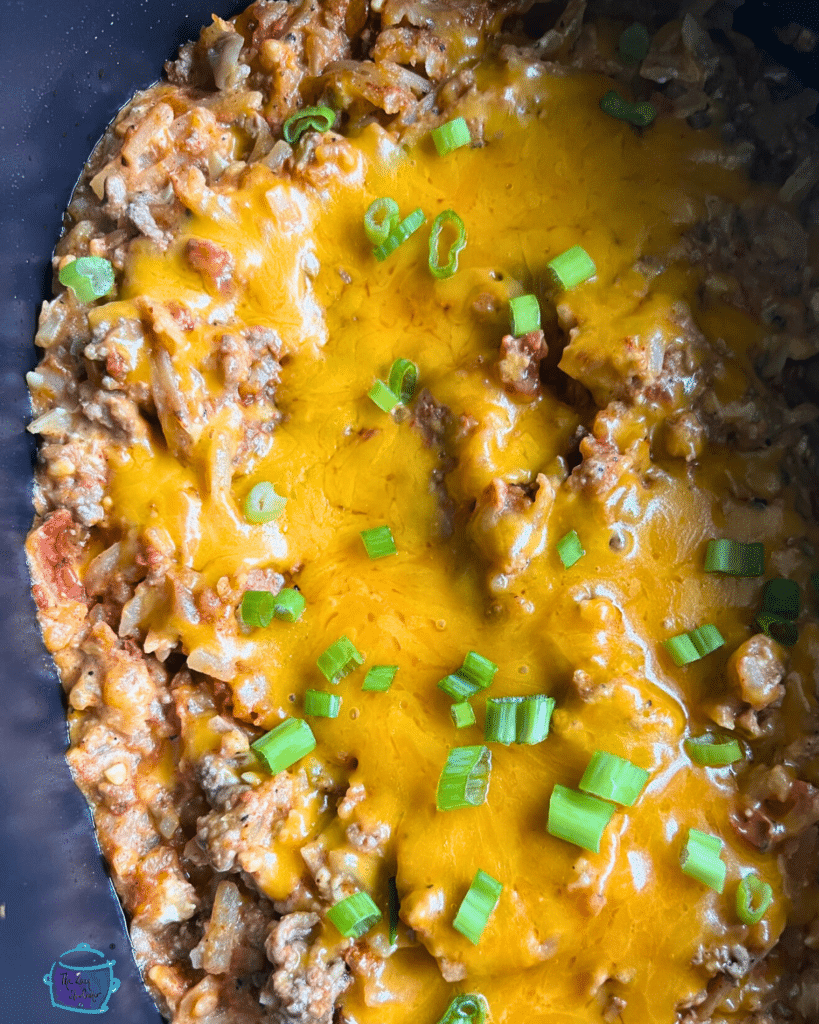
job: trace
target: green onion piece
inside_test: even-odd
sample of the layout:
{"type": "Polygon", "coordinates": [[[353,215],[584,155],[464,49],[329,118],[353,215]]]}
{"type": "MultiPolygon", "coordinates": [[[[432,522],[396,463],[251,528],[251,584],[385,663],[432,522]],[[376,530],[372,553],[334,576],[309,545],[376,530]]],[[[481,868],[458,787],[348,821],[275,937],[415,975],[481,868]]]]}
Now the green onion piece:
{"type": "Polygon", "coordinates": [[[712,624],[705,624],[689,632],[688,635],[699,656],[703,657],[724,646],[725,641],[716,626],[712,624]]]}
{"type": "Polygon", "coordinates": [[[477,945],[492,913],[499,900],[503,885],[487,873],[478,869],[453,921],[453,927],[466,937],[472,944],[477,945]]]}
{"type": "Polygon", "coordinates": [[[240,606],[240,616],[243,623],[250,626],[266,628],[273,618],[275,605],[273,594],[268,591],[251,591],[244,592],[240,606]]]}
{"type": "Polygon", "coordinates": [[[269,772],[274,775],[290,767],[313,750],[316,746],[316,740],[307,722],[301,719],[288,718],[250,745],[251,748],[265,764],[269,772]]]}
{"type": "Polygon", "coordinates": [[[535,295],[527,294],[509,299],[510,318],[512,334],[517,337],[539,329],[541,325],[541,313],[539,304],[535,295]]]}
{"type": "Polygon", "coordinates": [[[782,645],[790,647],[794,646],[798,639],[798,630],[796,625],[791,619],[767,613],[759,613],[755,621],[764,634],[770,636],[782,645]]]}
{"type": "Polygon", "coordinates": [[[482,745],[454,747],[449,752],[438,782],[436,804],[438,810],[445,811],[480,805],[484,802],[488,791],[491,771],[491,754],[488,748],[482,745]]]}
{"type": "Polygon", "coordinates": [[[373,927],[381,918],[381,912],[371,898],[366,892],[357,892],[343,899],[327,910],[327,916],[332,923],[343,936],[349,938],[359,938],[373,927]]]}
{"type": "Polygon", "coordinates": [[[389,413],[400,402],[398,397],[382,380],[377,380],[368,393],[371,400],[383,411],[389,413]]]}
{"type": "Polygon", "coordinates": [[[294,588],[284,588],[274,598],[274,614],[277,619],[293,623],[300,618],[306,606],[306,601],[300,591],[294,588]]]}
{"type": "Polygon", "coordinates": [[[392,231],[397,227],[399,220],[399,206],[391,197],[382,197],[373,201],[368,208],[364,217],[364,227],[366,235],[370,243],[375,246],[383,244],[387,239],[392,231]]]}
{"type": "Polygon", "coordinates": [[[717,572],[739,577],[754,577],[764,574],[764,546],[761,542],[748,544],[729,539],[709,540],[707,547],[704,566],[705,572],[717,572]]]}
{"type": "Polygon", "coordinates": [[[369,558],[373,560],[396,554],[397,550],[390,528],[386,525],[360,531],[360,535],[369,558]]]}
{"type": "Polygon", "coordinates": [[[262,482],[255,485],[245,498],[243,509],[245,519],[252,524],[265,524],[278,518],[282,513],[286,505],[287,499],[276,494],[274,484],[267,482],[262,482]]]}
{"type": "Polygon", "coordinates": [[[613,804],[590,795],[555,784],[550,800],[547,827],[548,832],[554,836],[593,852],[599,852],[600,842],[604,831],[615,811],[613,804]]]}
{"type": "Polygon", "coordinates": [[[312,129],[320,132],[324,132],[330,129],[335,121],[336,113],[332,108],[323,105],[306,107],[292,115],[283,123],[283,138],[289,143],[297,142],[306,131],[312,129]]]}
{"type": "Polygon", "coordinates": [[[425,221],[425,216],[422,209],[418,208],[413,211],[392,230],[385,241],[374,249],[374,256],[380,263],[386,259],[416,231],[420,228],[425,221]]]}
{"type": "Polygon", "coordinates": [[[568,569],[578,561],[585,553],[576,530],[572,530],[559,539],[556,546],[558,554],[565,568],[568,569]]]}
{"type": "Polygon", "coordinates": [[[633,124],[639,127],[646,127],[652,123],[656,116],[656,108],[649,102],[632,103],[628,102],[615,90],[609,90],[600,101],[600,109],[605,113],[613,117],[633,124]]]}
{"type": "Polygon", "coordinates": [[[463,994],[454,997],[438,1024],[484,1024],[488,1010],[488,1006],[484,997],[479,994],[463,994]]]}
{"type": "Polygon", "coordinates": [[[397,889],[396,878],[392,875],[388,880],[388,904],[389,926],[389,943],[394,946],[397,940],[400,906],[400,901],[397,889]]]}
{"type": "Polygon", "coordinates": [[[480,690],[480,687],[466,679],[457,673],[453,673],[445,677],[438,682],[437,686],[457,702],[461,702],[467,700],[480,690]]]}
{"type": "Polygon", "coordinates": [[[401,403],[406,404],[410,402],[416,389],[418,374],[418,367],[411,361],[400,357],[392,365],[388,380],[389,389],[396,395],[401,403]]]}
{"type": "Polygon", "coordinates": [[[333,718],[338,717],[341,703],[340,696],[323,691],[309,689],[305,692],[304,701],[304,714],[311,716],[333,718]]]}
{"type": "Polygon", "coordinates": [[[736,895],[736,909],[737,915],[743,924],[751,926],[760,922],[773,902],[773,892],[771,886],[754,874],[748,874],[740,881],[736,895]]]}
{"type": "Polygon", "coordinates": [[[431,274],[438,279],[444,279],[450,277],[456,272],[458,264],[458,256],[466,244],[466,233],[464,224],[460,217],[451,209],[447,209],[438,214],[433,222],[429,238],[429,247],[428,264],[431,274]],[[445,262],[440,263],[440,237],[447,223],[451,224],[455,230],[455,236],[447,252],[445,262]]]}
{"type": "Polygon", "coordinates": [[[358,665],[363,664],[364,658],[349,639],[343,635],[322,653],[317,660],[318,668],[329,682],[335,684],[343,677],[350,673],[358,665]]]}
{"type": "Polygon", "coordinates": [[[485,738],[487,742],[497,742],[507,746],[515,741],[517,733],[517,706],[523,699],[519,697],[505,697],[486,700],[485,738]]]}
{"type": "Polygon", "coordinates": [[[645,58],[650,48],[650,36],[646,27],[639,23],[633,23],[621,33],[618,44],[618,52],[621,59],[628,64],[641,63],[645,58]]]}
{"type": "Polygon", "coordinates": [[[596,267],[590,256],[583,247],[576,245],[551,260],[547,266],[561,288],[565,290],[569,290],[584,282],[596,274],[596,267]]]}
{"type": "Polygon", "coordinates": [[[798,618],[801,608],[800,592],[797,582],[779,577],[768,581],[764,586],[762,604],[762,613],[792,620],[798,618]]]}
{"type": "Polygon", "coordinates": [[[476,720],[474,710],[468,701],[463,700],[452,704],[450,710],[451,718],[456,728],[460,729],[474,725],[476,720]]]}
{"type": "Polygon", "coordinates": [[[517,708],[516,743],[532,745],[540,743],[548,736],[551,716],[555,706],[554,699],[542,694],[525,696],[517,708]]]}
{"type": "Polygon", "coordinates": [[[470,651],[466,656],[457,674],[463,678],[472,683],[480,689],[485,689],[490,686],[494,677],[498,670],[498,666],[485,657],[474,651],[470,651]]]}
{"type": "Polygon", "coordinates": [[[643,101],[631,105],[630,115],[628,119],[631,123],[638,127],[647,127],[651,125],[657,116],[657,111],[655,106],[651,102],[643,101]]]}
{"type": "Polygon", "coordinates": [[[469,128],[463,117],[458,117],[437,127],[430,132],[438,154],[443,157],[456,149],[471,144],[471,136],[469,128]]]}
{"type": "Polygon", "coordinates": [[[694,763],[707,767],[723,767],[741,760],[744,756],[739,741],[733,738],[718,739],[712,734],[705,734],[701,736],[686,738],[685,745],[688,755],[694,763]]]}
{"type": "Polygon", "coordinates": [[[390,689],[395,676],[398,670],[398,666],[376,665],[369,669],[362,684],[362,691],[384,692],[390,689]]]}
{"type": "Polygon", "coordinates": [[[680,667],[700,659],[700,655],[688,634],[684,633],[664,640],[663,645],[670,655],[676,666],[680,667]]]}
{"type": "Polygon", "coordinates": [[[111,293],[115,285],[115,278],[112,264],[106,258],[91,256],[78,258],[66,264],[59,270],[58,280],[73,291],[78,301],[88,303],[111,293]]]}
{"type": "Polygon", "coordinates": [[[649,772],[625,759],[602,750],[594,752],[578,786],[582,791],[625,806],[632,806],[642,791],[649,778],[649,772]]]}
{"type": "Polygon", "coordinates": [[[690,829],[686,843],[681,854],[681,867],[683,872],[710,887],[720,894],[723,893],[727,869],[720,857],[723,843],[718,837],[701,832],[695,829],[690,829]]]}

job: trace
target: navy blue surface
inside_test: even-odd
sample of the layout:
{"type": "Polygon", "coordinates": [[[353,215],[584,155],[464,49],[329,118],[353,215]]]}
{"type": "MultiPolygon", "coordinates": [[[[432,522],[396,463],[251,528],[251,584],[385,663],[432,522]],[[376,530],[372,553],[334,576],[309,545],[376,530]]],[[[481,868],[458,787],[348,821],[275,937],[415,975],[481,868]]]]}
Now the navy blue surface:
{"type": "MultiPolygon", "coordinates": [[[[63,758],[66,739],[61,691],[37,631],[22,548],[31,517],[29,481],[34,447],[23,431],[29,412],[23,374],[37,361],[32,342],[39,303],[50,293],[50,252],[60,230],[61,215],[86,156],[114,114],[133,92],[159,78],[163,62],[208,20],[212,11],[229,17],[241,6],[233,0],[120,0],[116,3],[82,0],[4,0],[0,48],[4,95],[0,123],[0,225],[0,693],[0,900],[6,915],[0,919],[0,1024],[67,1024],[84,1019],[52,1005],[44,977],[62,953],[84,942],[117,962],[113,973],[121,982],[103,1019],[109,1024],[159,1024],[160,1018],[143,989],[130,952],[122,916],[107,879],[83,799],[73,785],[63,758]]],[[[742,20],[744,32],[759,26],[760,41],[807,79],[816,78],[817,54],[799,58],[778,44],[765,23],[781,26],[791,19],[816,24],[816,3],[754,3],[742,20]]]]}

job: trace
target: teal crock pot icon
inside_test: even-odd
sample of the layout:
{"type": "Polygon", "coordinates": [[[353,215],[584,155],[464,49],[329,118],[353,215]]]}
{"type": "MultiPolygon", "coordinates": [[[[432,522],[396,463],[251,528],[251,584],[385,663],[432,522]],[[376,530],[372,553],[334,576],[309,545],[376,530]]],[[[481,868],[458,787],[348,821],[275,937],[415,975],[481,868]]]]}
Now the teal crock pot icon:
{"type": "Polygon", "coordinates": [[[80,1013],[102,1013],[107,1010],[109,997],[120,987],[120,981],[112,974],[116,961],[106,959],[103,953],[83,942],[62,954],[42,980],[49,987],[52,1006],[80,1013]]]}

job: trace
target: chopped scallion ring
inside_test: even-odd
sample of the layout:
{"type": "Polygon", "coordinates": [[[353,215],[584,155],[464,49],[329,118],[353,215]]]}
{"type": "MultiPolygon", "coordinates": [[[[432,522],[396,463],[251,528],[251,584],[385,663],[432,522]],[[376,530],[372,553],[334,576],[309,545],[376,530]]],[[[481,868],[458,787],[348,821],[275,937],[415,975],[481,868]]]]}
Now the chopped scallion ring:
{"type": "Polygon", "coordinates": [[[384,382],[379,379],[374,384],[368,393],[369,398],[383,411],[389,413],[399,404],[399,398],[384,382]]]}
{"type": "Polygon", "coordinates": [[[466,245],[466,232],[464,224],[460,217],[453,211],[448,209],[437,215],[433,222],[429,238],[429,247],[428,266],[433,276],[439,279],[444,279],[452,276],[457,271],[459,254],[466,245]],[[441,235],[448,223],[453,226],[456,235],[451,242],[444,261],[440,263],[440,243],[441,235]]]}
{"type": "Polygon", "coordinates": [[[467,700],[452,703],[450,710],[451,719],[456,728],[460,729],[474,725],[476,720],[474,710],[467,700]]]}
{"type": "Polygon", "coordinates": [[[305,692],[304,701],[304,713],[310,716],[332,718],[338,717],[341,703],[341,696],[323,691],[309,689],[305,692]]]}
{"type": "Polygon", "coordinates": [[[790,619],[768,613],[759,613],[755,621],[764,634],[772,638],[782,645],[790,647],[794,646],[798,639],[798,629],[795,623],[790,619]]]}
{"type": "Polygon", "coordinates": [[[243,512],[246,520],[252,524],[265,524],[278,518],[283,512],[287,502],[286,498],[278,495],[273,484],[269,482],[260,482],[253,487],[246,497],[243,506],[243,512]]]}
{"type": "Polygon", "coordinates": [[[480,689],[485,689],[490,686],[494,677],[498,670],[498,666],[482,655],[474,651],[470,651],[466,656],[458,673],[463,678],[472,683],[480,689]]]}
{"type": "Polygon", "coordinates": [[[618,44],[618,53],[621,59],[628,64],[640,63],[645,59],[650,47],[650,36],[646,27],[639,23],[634,23],[621,32],[618,44]]]}
{"type": "Polygon", "coordinates": [[[550,800],[548,815],[547,829],[550,834],[592,852],[598,853],[603,833],[615,811],[614,805],[599,798],[555,784],[550,800]]]}
{"type": "Polygon", "coordinates": [[[593,755],[579,784],[579,788],[586,793],[626,806],[633,806],[649,778],[649,772],[623,758],[605,751],[597,750],[593,755]]]}
{"type": "Polygon", "coordinates": [[[306,602],[301,592],[294,588],[284,588],[274,598],[274,614],[277,619],[293,623],[300,618],[306,606],[306,602]]]}
{"type": "Polygon", "coordinates": [[[727,869],[720,857],[723,843],[718,837],[693,829],[689,829],[687,841],[682,851],[680,862],[682,871],[721,894],[724,888],[727,869]]]}
{"type": "Polygon", "coordinates": [[[670,655],[676,666],[681,667],[694,661],[699,660],[700,656],[696,648],[688,635],[684,633],[667,639],[663,641],[663,645],[670,655]]]}
{"type": "Polygon", "coordinates": [[[459,702],[467,700],[480,690],[480,687],[465,679],[459,673],[452,673],[439,681],[437,686],[456,701],[459,702]]]}
{"type": "Polygon", "coordinates": [[[596,274],[596,267],[592,259],[582,246],[576,245],[551,260],[547,265],[554,278],[563,290],[569,290],[586,281],[596,274]]]}
{"type": "Polygon", "coordinates": [[[801,600],[799,587],[797,583],[791,580],[782,578],[773,578],[766,583],[763,590],[762,607],[762,613],[776,616],[783,619],[795,620],[799,616],[801,608],[801,600]]]}
{"type": "Polygon", "coordinates": [[[323,105],[306,107],[292,115],[284,122],[283,129],[284,140],[291,144],[297,142],[305,132],[312,129],[323,133],[332,127],[337,114],[332,108],[323,105]]]}
{"type": "Polygon", "coordinates": [[[484,1024],[488,1010],[488,1006],[484,997],[479,994],[463,994],[454,997],[450,1003],[438,1024],[484,1024]]]}
{"type": "Polygon", "coordinates": [[[334,684],[364,662],[364,658],[346,636],[342,636],[323,652],[317,660],[317,666],[328,681],[334,684]]]}
{"type": "Polygon", "coordinates": [[[454,747],[449,752],[438,782],[436,804],[438,810],[443,811],[479,806],[485,801],[489,786],[491,767],[491,754],[488,748],[482,745],[454,747]]]}
{"type": "Polygon", "coordinates": [[[245,625],[264,628],[270,624],[274,614],[274,595],[268,591],[254,591],[250,590],[244,592],[239,609],[241,620],[245,625]]]}
{"type": "Polygon", "coordinates": [[[373,201],[368,208],[364,217],[364,229],[369,242],[374,246],[378,246],[384,243],[398,224],[400,215],[398,204],[391,197],[382,197],[373,201]]]}
{"type": "Polygon", "coordinates": [[[492,913],[497,905],[503,888],[501,883],[485,872],[478,869],[453,921],[453,927],[466,937],[472,944],[477,945],[492,913]]]}
{"type": "Polygon", "coordinates": [[[773,902],[773,892],[771,886],[754,874],[744,876],[739,884],[736,895],[736,909],[737,915],[742,923],[749,926],[755,925],[760,922],[773,902]]]}
{"type": "Polygon", "coordinates": [[[389,690],[396,675],[398,670],[398,666],[378,665],[371,667],[368,671],[362,684],[362,691],[385,692],[389,690]]]}
{"type": "Polygon", "coordinates": [[[397,940],[400,906],[400,901],[397,889],[396,878],[392,875],[388,880],[388,903],[389,925],[389,941],[391,945],[395,945],[397,940]]]}
{"type": "Polygon", "coordinates": [[[742,759],[744,755],[738,740],[732,738],[718,739],[713,735],[707,733],[698,737],[688,737],[685,741],[686,751],[693,762],[703,767],[724,767],[742,759]]]}
{"type": "Polygon", "coordinates": [[[396,395],[402,404],[410,403],[416,389],[418,374],[418,367],[411,361],[400,357],[392,365],[388,380],[389,389],[396,395]]]}
{"type": "Polygon", "coordinates": [[[425,221],[425,216],[422,209],[418,208],[413,211],[392,230],[386,240],[374,249],[374,256],[380,263],[386,259],[415,232],[419,229],[425,221]]]}
{"type": "Polygon", "coordinates": [[[704,566],[705,572],[716,572],[739,577],[755,577],[764,574],[764,545],[760,543],[743,543],[727,538],[708,541],[704,566]]]}
{"type": "Polygon", "coordinates": [[[632,103],[627,101],[615,90],[609,90],[600,101],[600,109],[605,113],[617,119],[631,123],[639,127],[648,127],[656,117],[656,108],[649,102],[632,103]]]}
{"type": "Polygon", "coordinates": [[[507,746],[515,741],[517,732],[517,707],[524,698],[518,697],[488,699],[486,703],[485,738],[487,742],[497,742],[507,746]]]}
{"type": "Polygon", "coordinates": [[[290,767],[313,750],[316,746],[316,740],[308,723],[301,719],[289,718],[251,744],[251,748],[264,763],[270,773],[274,775],[290,767]]]}
{"type": "Polygon", "coordinates": [[[551,716],[555,706],[554,699],[543,694],[525,696],[517,708],[516,742],[520,744],[532,745],[541,743],[548,736],[551,716]]]}
{"type": "Polygon", "coordinates": [[[541,313],[539,304],[535,295],[530,294],[510,298],[509,303],[511,327],[512,334],[517,337],[539,329],[541,325],[541,313]]]}
{"type": "Polygon", "coordinates": [[[703,657],[724,646],[725,641],[718,629],[712,624],[705,624],[690,631],[688,635],[697,652],[699,657],[703,657]]]}
{"type": "Polygon", "coordinates": [[[359,938],[372,928],[381,918],[381,912],[371,898],[366,892],[359,892],[346,897],[327,910],[327,917],[341,934],[347,938],[359,938]]]}
{"type": "Polygon", "coordinates": [[[463,117],[458,117],[437,127],[430,132],[438,154],[443,157],[455,150],[471,143],[471,136],[469,128],[463,117]]]}
{"type": "Polygon", "coordinates": [[[585,555],[585,551],[575,530],[572,530],[558,540],[556,547],[563,566],[567,569],[576,563],[579,559],[585,555]]]}
{"type": "Polygon", "coordinates": [[[396,554],[397,550],[394,539],[389,526],[383,525],[369,529],[360,532],[360,536],[370,559],[374,560],[396,554]]]}
{"type": "Polygon", "coordinates": [[[115,277],[112,263],[101,257],[89,256],[78,258],[66,264],[60,269],[58,277],[60,283],[71,289],[79,302],[88,303],[112,293],[115,285],[115,277]]]}

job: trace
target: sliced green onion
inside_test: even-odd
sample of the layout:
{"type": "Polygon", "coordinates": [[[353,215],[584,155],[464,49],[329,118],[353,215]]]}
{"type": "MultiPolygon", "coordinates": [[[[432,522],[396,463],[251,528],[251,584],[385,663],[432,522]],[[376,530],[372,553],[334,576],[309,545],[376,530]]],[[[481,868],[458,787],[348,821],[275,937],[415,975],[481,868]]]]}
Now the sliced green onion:
{"type": "Polygon", "coordinates": [[[306,606],[306,601],[300,591],[294,588],[284,588],[274,598],[274,614],[277,619],[293,623],[300,618],[306,606]]]}
{"type": "Polygon", "coordinates": [[[396,674],[398,670],[398,666],[376,665],[369,669],[362,684],[362,690],[366,691],[383,692],[389,690],[396,674]]]}
{"type": "Polygon", "coordinates": [[[304,696],[304,713],[310,716],[332,718],[338,717],[341,703],[340,696],[323,691],[308,689],[304,696]]]}
{"type": "Polygon", "coordinates": [[[112,264],[105,258],[92,256],[78,258],[66,264],[60,269],[58,277],[60,283],[72,290],[79,302],[87,303],[110,294],[115,285],[115,277],[112,264]]]}
{"type": "Polygon", "coordinates": [[[373,201],[368,208],[364,217],[364,230],[369,241],[374,247],[383,244],[387,239],[392,231],[397,227],[399,220],[399,206],[391,197],[382,197],[373,201]]]}
{"type": "Polygon", "coordinates": [[[517,337],[539,329],[541,325],[541,315],[540,306],[535,295],[530,294],[510,298],[509,303],[511,326],[512,334],[517,337]]]}
{"type": "Polygon", "coordinates": [[[370,560],[374,560],[396,554],[397,550],[394,539],[389,526],[384,525],[359,532],[370,560]]]}
{"type": "Polygon", "coordinates": [[[724,888],[727,869],[720,856],[723,845],[722,840],[715,836],[701,832],[695,829],[690,829],[686,843],[682,851],[680,863],[683,872],[722,894],[724,888]]]}
{"type": "Polygon", "coordinates": [[[317,666],[328,681],[334,684],[364,662],[364,658],[346,636],[342,636],[323,652],[317,660],[317,666]]]}
{"type": "Polygon", "coordinates": [[[773,892],[771,886],[754,874],[749,874],[742,878],[736,893],[736,909],[737,915],[742,923],[749,926],[759,923],[773,902],[773,892]]]}
{"type": "Polygon", "coordinates": [[[613,117],[633,124],[639,127],[646,127],[651,124],[656,117],[656,108],[650,103],[646,102],[632,103],[627,101],[615,90],[609,90],[600,101],[600,109],[605,113],[613,117]]]}
{"type": "Polygon", "coordinates": [[[312,129],[320,132],[324,132],[330,129],[335,121],[336,113],[332,108],[323,105],[306,107],[292,115],[283,123],[283,138],[289,143],[297,142],[306,131],[312,129]]]}
{"type": "Polygon", "coordinates": [[[418,371],[417,365],[407,359],[399,358],[392,364],[388,380],[389,389],[396,395],[401,403],[406,404],[410,402],[414,394],[417,383],[418,371]]]}
{"type": "Polygon", "coordinates": [[[517,707],[523,698],[517,697],[488,699],[486,703],[485,738],[488,742],[497,742],[508,746],[515,741],[517,733],[517,707]]]}
{"type": "Polygon", "coordinates": [[[467,700],[451,704],[450,712],[453,723],[456,728],[460,729],[474,725],[476,720],[474,710],[467,700]]]}
{"type": "Polygon", "coordinates": [[[759,613],[755,621],[764,634],[772,638],[782,645],[790,647],[795,645],[798,639],[798,629],[795,623],[790,619],[768,613],[759,613]]]}
{"type": "Polygon", "coordinates": [[[517,708],[517,719],[516,742],[520,744],[534,745],[540,743],[548,736],[550,725],[551,716],[555,706],[554,699],[542,694],[525,696],[517,708]]]}
{"type": "Polygon", "coordinates": [[[366,892],[357,892],[343,899],[327,910],[327,917],[341,934],[347,938],[359,938],[372,928],[381,918],[381,913],[377,906],[366,892]]]}
{"type": "Polygon", "coordinates": [[[717,572],[739,577],[754,577],[764,574],[764,543],[744,543],[729,539],[708,540],[704,566],[705,572],[717,572]]]}
{"type": "Polygon", "coordinates": [[[449,752],[438,782],[436,804],[438,810],[445,811],[480,805],[484,802],[488,791],[491,771],[491,753],[487,747],[482,745],[454,747],[449,752]]]}
{"type": "Polygon", "coordinates": [[[254,591],[250,590],[244,592],[240,606],[240,616],[243,623],[250,626],[263,628],[269,626],[274,614],[274,595],[268,591],[254,591]]]}
{"type": "Polygon", "coordinates": [[[741,760],[744,756],[739,741],[731,737],[720,740],[710,733],[697,737],[690,737],[685,739],[685,746],[689,756],[694,763],[707,767],[723,767],[741,760]]]}
{"type": "Polygon", "coordinates": [[[458,673],[462,677],[476,686],[480,689],[485,689],[490,686],[494,677],[498,670],[498,666],[485,657],[474,651],[470,651],[466,656],[458,673]]]}
{"type": "Polygon", "coordinates": [[[374,249],[374,256],[380,263],[386,259],[415,232],[419,229],[425,221],[425,216],[422,209],[418,208],[413,211],[393,229],[385,241],[374,249]]]}
{"type": "Polygon", "coordinates": [[[397,889],[396,878],[392,875],[388,880],[388,904],[389,926],[389,943],[394,946],[397,940],[400,906],[400,901],[397,889]]]}
{"type": "Polygon", "coordinates": [[[684,633],[667,639],[663,641],[663,645],[670,655],[676,666],[680,667],[700,659],[700,656],[696,648],[688,635],[684,633]]]}
{"type": "Polygon", "coordinates": [[[274,775],[290,767],[313,750],[316,746],[316,740],[307,722],[301,719],[289,718],[251,744],[251,748],[265,764],[269,772],[274,775]]]}
{"type": "Polygon", "coordinates": [[[262,482],[255,485],[245,498],[243,509],[245,519],[252,524],[263,524],[275,520],[282,514],[287,502],[286,498],[278,495],[273,484],[269,482],[262,482]]]}
{"type": "Polygon", "coordinates": [[[626,63],[632,64],[643,62],[650,48],[650,36],[646,27],[639,23],[633,23],[621,33],[618,43],[618,52],[621,59],[626,63]]]}
{"type": "Polygon", "coordinates": [[[725,641],[718,629],[712,624],[705,624],[689,632],[688,635],[699,656],[703,657],[724,646],[725,641]]]}
{"type": "Polygon", "coordinates": [[[478,869],[453,921],[453,927],[475,945],[477,945],[492,913],[499,900],[503,885],[487,873],[478,869]]]}
{"type": "Polygon", "coordinates": [[[450,208],[439,213],[433,221],[429,239],[429,247],[428,264],[431,274],[438,279],[444,279],[450,277],[456,272],[458,264],[458,256],[466,244],[466,232],[464,224],[460,217],[450,208]],[[445,262],[440,263],[440,237],[447,224],[451,224],[455,231],[455,237],[451,243],[446,254],[445,262]]]}
{"type": "Polygon", "coordinates": [[[450,1003],[438,1024],[484,1024],[488,1010],[487,1002],[481,994],[463,994],[454,997],[450,1003]]]}
{"type": "Polygon", "coordinates": [[[556,547],[563,566],[567,569],[576,563],[579,559],[585,555],[585,551],[575,530],[572,530],[558,540],[556,547]]]}
{"type": "Polygon", "coordinates": [[[430,132],[438,154],[443,157],[456,149],[471,144],[471,136],[469,128],[463,117],[458,117],[437,127],[430,132]]]}
{"type": "Polygon", "coordinates": [[[596,267],[590,256],[582,246],[576,245],[551,260],[547,266],[561,288],[565,290],[571,289],[584,282],[596,274],[596,267]]]}
{"type": "Polygon", "coordinates": [[[467,700],[480,690],[478,686],[456,673],[454,673],[445,677],[438,682],[438,688],[445,692],[457,702],[461,702],[467,700]]]}
{"type": "Polygon", "coordinates": [[[792,580],[781,578],[776,578],[768,581],[763,588],[762,609],[763,614],[769,614],[781,618],[793,620],[798,618],[801,608],[800,590],[798,584],[792,580]]]}
{"type": "Polygon", "coordinates": [[[399,402],[398,396],[381,380],[377,380],[368,393],[369,398],[383,411],[388,413],[392,411],[399,402]]]}
{"type": "Polygon", "coordinates": [[[578,786],[582,791],[625,806],[632,806],[642,791],[649,777],[649,772],[625,759],[602,750],[594,752],[578,786]]]}
{"type": "Polygon", "coordinates": [[[604,831],[615,811],[614,805],[599,798],[555,784],[550,800],[547,827],[548,832],[554,836],[593,852],[599,852],[600,842],[604,831]]]}

